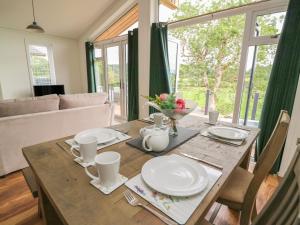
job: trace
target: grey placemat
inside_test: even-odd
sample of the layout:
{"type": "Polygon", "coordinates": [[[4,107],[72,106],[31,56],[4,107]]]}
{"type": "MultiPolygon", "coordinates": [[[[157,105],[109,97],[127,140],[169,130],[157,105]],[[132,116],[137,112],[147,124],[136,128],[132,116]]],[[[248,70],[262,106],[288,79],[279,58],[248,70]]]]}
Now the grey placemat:
{"type": "Polygon", "coordinates": [[[205,129],[200,132],[201,135],[215,140],[223,143],[235,146],[240,146],[246,143],[246,140],[234,140],[224,139],[214,136],[209,133],[207,129],[205,129]]]}
{"type": "Polygon", "coordinates": [[[148,153],[154,156],[160,156],[165,154],[184,143],[190,139],[194,137],[198,134],[199,134],[199,131],[187,128],[179,127],[177,127],[178,131],[178,135],[176,136],[169,136],[170,140],[169,139],[169,144],[165,150],[161,152],[149,152],[144,150],[142,144],[143,138],[141,137],[127,141],[126,143],[131,146],[136,148],[137,149],[146,153],[148,153]]]}

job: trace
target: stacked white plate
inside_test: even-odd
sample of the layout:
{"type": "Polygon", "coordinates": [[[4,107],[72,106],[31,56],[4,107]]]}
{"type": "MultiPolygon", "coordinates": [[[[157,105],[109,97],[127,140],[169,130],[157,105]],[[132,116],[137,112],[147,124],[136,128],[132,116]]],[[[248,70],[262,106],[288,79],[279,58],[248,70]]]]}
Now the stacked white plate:
{"type": "Polygon", "coordinates": [[[112,129],[104,128],[93,128],[95,129],[90,129],[83,131],[79,133],[74,137],[74,141],[77,143],[79,143],[81,138],[83,138],[87,136],[93,136],[97,138],[97,143],[98,145],[102,145],[113,141],[117,138],[116,131],[112,129]]]}
{"type": "Polygon", "coordinates": [[[248,136],[248,132],[244,130],[230,127],[220,126],[212,126],[208,128],[209,135],[210,134],[219,138],[221,138],[231,140],[243,140],[247,138],[248,136]]]}
{"type": "Polygon", "coordinates": [[[153,158],[145,163],[142,169],[141,175],[146,184],[155,190],[161,193],[172,196],[189,196],[197,194],[203,191],[206,187],[209,181],[207,172],[201,164],[194,160],[189,159],[184,157],[176,157],[172,156],[162,156],[153,158]]]}

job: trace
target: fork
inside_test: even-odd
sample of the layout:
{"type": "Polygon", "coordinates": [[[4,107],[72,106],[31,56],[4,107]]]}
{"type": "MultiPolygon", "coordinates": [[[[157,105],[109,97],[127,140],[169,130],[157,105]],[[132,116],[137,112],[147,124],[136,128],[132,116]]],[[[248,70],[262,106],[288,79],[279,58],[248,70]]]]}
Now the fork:
{"type": "Polygon", "coordinates": [[[169,219],[165,216],[159,213],[153,209],[146,205],[141,203],[132,193],[130,190],[126,190],[123,194],[130,205],[135,206],[140,206],[146,209],[163,221],[165,223],[169,225],[177,225],[177,223],[176,223],[170,219],[169,219]]]}

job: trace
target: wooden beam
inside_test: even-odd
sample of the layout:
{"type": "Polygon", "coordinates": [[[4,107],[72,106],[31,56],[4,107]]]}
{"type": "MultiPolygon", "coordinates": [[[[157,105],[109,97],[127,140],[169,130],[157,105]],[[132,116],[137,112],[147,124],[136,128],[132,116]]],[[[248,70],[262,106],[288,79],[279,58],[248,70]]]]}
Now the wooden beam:
{"type": "Polygon", "coordinates": [[[134,7],[130,9],[127,13],[120,18],[111,26],[106,30],[99,36],[95,39],[95,42],[97,42],[112,38],[118,36],[123,32],[129,28],[131,26],[138,21],[139,11],[138,5],[135,5],[134,7]]]}
{"type": "Polygon", "coordinates": [[[177,9],[178,4],[178,0],[160,0],[160,3],[164,5],[170,9],[173,10],[177,9]]]}

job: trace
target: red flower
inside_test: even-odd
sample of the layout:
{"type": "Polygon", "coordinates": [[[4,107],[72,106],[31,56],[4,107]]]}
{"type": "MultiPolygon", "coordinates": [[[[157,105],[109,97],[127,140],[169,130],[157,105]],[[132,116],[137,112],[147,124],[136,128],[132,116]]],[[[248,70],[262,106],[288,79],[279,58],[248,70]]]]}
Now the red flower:
{"type": "Polygon", "coordinates": [[[166,101],[168,97],[168,94],[164,93],[162,93],[162,95],[161,93],[159,97],[161,101],[166,101]]]}
{"type": "Polygon", "coordinates": [[[176,102],[176,109],[179,110],[185,109],[185,101],[182,99],[177,99],[176,102]]]}

